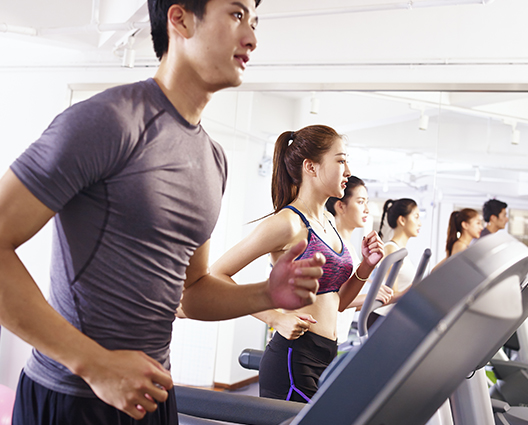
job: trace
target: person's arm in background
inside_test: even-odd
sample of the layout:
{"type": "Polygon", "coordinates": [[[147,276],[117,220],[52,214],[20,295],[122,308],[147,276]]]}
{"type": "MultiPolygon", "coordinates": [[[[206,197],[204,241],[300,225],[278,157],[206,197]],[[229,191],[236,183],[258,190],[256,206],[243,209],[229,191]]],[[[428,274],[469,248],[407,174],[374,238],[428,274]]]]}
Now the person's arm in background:
{"type": "Polygon", "coordinates": [[[318,322],[310,314],[293,311],[268,310],[252,315],[255,317],[263,321],[285,338],[291,340],[298,338],[310,329],[311,325],[318,322]]]}
{"type": "Polygon", "coordinates": [[[361,243],[361,248],[363,259],[355,271],[344,285],[340,288],[339,293],[340,300],[339,309],[340,312],[346,310],[359,294],[363,286],[376,266],[384,257],[384,245],[376,232],[372,231],[368,235],[364,237],[361,243]]]}
{"type": "Polygon", "coordinates": [[[140,351],[110,351],[104,348],[80,332],[51,307],[30,275],[14,251],[39,231],[55,214],[29,191],[9,169],[0,181],[0,324],[46,355],[64,365],[73,373],[84,379],[99,398],[137,419],[141,419],[147,411],[154,411],[157,407],[156,401],[164,401],[167,397],[167,389],[172,388],[172,380],[169,372],[157,362],[140,351]]]}
{"type": "MultiPolygon", "coordinates": [[[[399,291],[398,286],[398,278],[397,276],[392,287],[393,291],[393,294],[389,303],[390,304],[396,303],[410,288],[410,285],[406,290],[402,291],[399,291]]],[[[385,247],[385,251],[386,255],[388,255],[398,250],[399,250],[399,248],[391,243],[392,244],[387,244],[385,247]]],[[[391,269],[392,271],[392,266],[388,271],[386,276],[389,276],[391,269]]]]}
{"type": "MultiPolygon", "coordinates": [[[[384,305],[389,303],[393,295],[393,290],[385,285],[381,285],[375,300],[379,300],[384,305]]],[[[347,307],[347,309],[355,307],[356,311],[360,311],[365,301],[367,294],[365,293],[361,293],[357,295],[347,307]]],[[[347,243],[346,244],[348,249],[352,256],[354,264],[358,265],[354,267],[354,271],[360,265],[360,260],[356,253],[355,248],[347,243]]],[[[369,283],[371,280],[369,277],[369,283]]],[[[384,250],[385,252],[385,245],[384,250]]]]}
{"type": "MultiPolygon", "coordinates": [[[[393,290],[385,285],[381,285],[381,286],[375,299],[381,301],[384,305],[389,304],[393,296],[393,290]]],[[[359,294],[349,305],[347,308],[356,308],[357,311],[360,311],[363,304],[364,304],[367,294],[359,294]]]]}

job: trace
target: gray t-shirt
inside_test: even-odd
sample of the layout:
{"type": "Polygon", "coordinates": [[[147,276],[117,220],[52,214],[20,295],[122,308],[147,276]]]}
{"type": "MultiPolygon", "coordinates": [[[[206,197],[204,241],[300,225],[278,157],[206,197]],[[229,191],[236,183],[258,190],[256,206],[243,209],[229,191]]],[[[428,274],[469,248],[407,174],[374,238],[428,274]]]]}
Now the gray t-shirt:
{"type": "MultiPolygon", "coordinates": [[[[193,126],[183,119],[153,79],[113,88],[71,107],[55,118],[49,128],[10,167],[21,181],[41,202],[59,214],[55,215],[52,254],[50,304],[74,326],[106,348],[141,350],[169,368],[169,348],[175,311],[178,306],[189,260],[195,250],[209,239],[218,217],[227,176],[227,162],[222,148],[208,136],[201,126],[193,126]]],[[[34,350],[24,370],[30,378],[52,390],[79,396],[95,396],[87,384],[60,364],[34,350]]]]}
{"type": "Polygon", "coordinates": [[[490,235],[491,233],[487,227],[486,227],[481,231],[480,235],[480,239],[481,238],[485,236],[490,235]]]}

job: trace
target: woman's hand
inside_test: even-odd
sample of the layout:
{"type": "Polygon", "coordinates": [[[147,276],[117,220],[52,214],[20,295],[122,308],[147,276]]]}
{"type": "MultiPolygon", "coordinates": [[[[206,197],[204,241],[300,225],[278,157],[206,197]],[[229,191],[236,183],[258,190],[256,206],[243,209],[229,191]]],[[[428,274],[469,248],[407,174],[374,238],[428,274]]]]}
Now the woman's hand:
{"type": "Polygon", "coordinates": [[[378,235],[376,231],[371,231],[368,235],[363,238],[361,246],[361,252],[363,257],[363,261],[369,266],[373,268],[383,259],[384,255],[384,244],[381,240],[378,235]]]}
{"type": "Polygon", "coordinates": [[[280,335],[289,340],[297,339],[310,329],[311,325],[318,322],[309,314],[302,314],[294,312],[289,312],[287,313],[283,313],[276,318],[273,324],[273,327],[280,335]]]}
{"type": "Polygon", "coordinates": [[[384,305],[389,304],[394,294],[394,293],[393,289],[385,285],[381,285],[381,286],[375,299],[381,301],[384,305]]]}

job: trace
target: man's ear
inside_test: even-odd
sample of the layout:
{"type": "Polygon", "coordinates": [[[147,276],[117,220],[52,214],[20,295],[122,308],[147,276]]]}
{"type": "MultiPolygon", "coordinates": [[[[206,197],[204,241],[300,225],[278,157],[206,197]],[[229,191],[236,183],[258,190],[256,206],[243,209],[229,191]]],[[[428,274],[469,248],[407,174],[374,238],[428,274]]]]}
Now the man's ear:
{"type": "Polygon", "coordinates": [[[194,32],[195,26],[195,16],[193,13],[189,12],[180,5],[178,4],[173,4],[169,9],[167,15],[167,28],[169,35],[169,40],[171,32],[176,32],[180,36],[184,38],[188,38],[192,36],[194,32]]]}

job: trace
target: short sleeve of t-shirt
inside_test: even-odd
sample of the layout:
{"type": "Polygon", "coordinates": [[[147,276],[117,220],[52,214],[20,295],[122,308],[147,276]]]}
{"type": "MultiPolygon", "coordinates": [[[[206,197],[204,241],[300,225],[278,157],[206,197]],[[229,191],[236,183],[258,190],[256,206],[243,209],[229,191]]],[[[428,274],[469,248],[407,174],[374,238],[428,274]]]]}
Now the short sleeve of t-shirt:
{"type": "Polygon", "coordinates": [[[130,132],[134,130],[120,124],[120,115],[116,110],[119,106],[105,103],[103,95],[98,99],[91,101],[92,105],[84,102],[74,105],[56,117],[39,139],[28,148],[25,153],[11,165],[11,169],[22,182],[37,198],[53,211],[58,212],[75,194],[99,180],[108,176],[122,168],[126,163],[127,158],[134,149],[134,143],[139,137],[130,132]]]}

